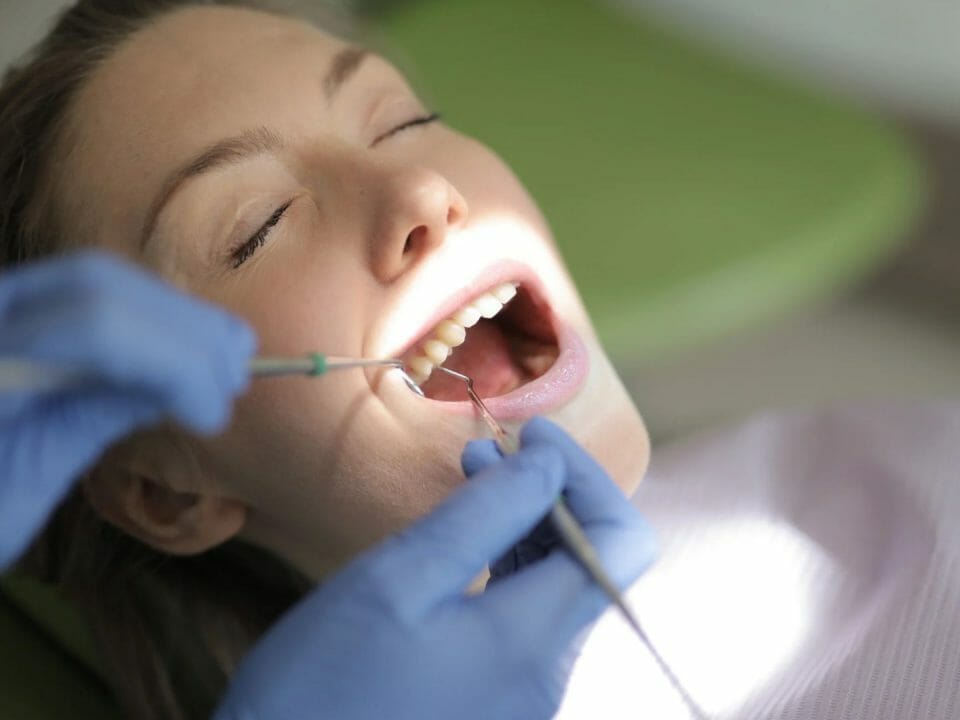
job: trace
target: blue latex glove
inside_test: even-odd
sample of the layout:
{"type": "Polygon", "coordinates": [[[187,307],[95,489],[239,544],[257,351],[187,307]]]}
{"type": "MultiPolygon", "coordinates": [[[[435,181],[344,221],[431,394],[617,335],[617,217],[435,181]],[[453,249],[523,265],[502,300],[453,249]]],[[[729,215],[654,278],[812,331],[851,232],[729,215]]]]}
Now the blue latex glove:
{"type": "MultiPolygon", "coordinates": [[[[532,563],[539,561],[562,544],[561,538],[557,535],[550,517],[546,516],[531,531],[501,556],[489,565],[490,577],[488,585],[495,583],[532,563]]],[[[477,441],[468,446],[462,457],[462,466],[466,476],[470,477],[502,459],[502,453],[493,441],[477,441]]]]}
{"type": "MultiPolygon", "coordinates": [[[[525,536],[512,546],[502,555],[489,565],[490,577],[489,584],[493,584],[529,565],[542,559],[556,549],[563,546],[562,541],[555,529],[550,517],[546,516],[525,536]]],[[[493,441],[475,441],[468,446],[462,457],[462,465],[465,475],[469,477],[500,461],[504,455],[493,441]]],[[[561,429],[546,422],[543,429],[529,430],[528,433],[538,433],[545,438],[553,437],[554,441],[561,442],[565,434],[561,429]]],[[[605,471],[591,458],[580,449],[578,454],[587,465],[584,471],[604,475],[605,471]]]]}
{"type": "Polygon", "coordinates": [[[473,474],[472,480],[428,517],[355,560],[282,618],[242,663],[215,720],[300,720],[304,718],[334,718],[338,720],[452,718],[459,720],[533,720],[552,716],[559,704],[568,675],[568,650],[580,631],[607,606],[607,599],[564,552],[556,551],[476,596],[465,596],[462,589],[489,563],[531,530],[562,490],[617,584],[624,588],[648,566],[655,550],[651,529],[598,465],[561,430],[545,420],[533,420],[523,429],[520,453],[503,459],[488,442],[472,443],[464,454],[464,464],[473,474]]]}
{"type": "Polygon", "coordinates": [[[223,311],[182,294],[160,280],[103,253],[88,252],[26,266],[0,275],[0,355],[44,363],[62,364],[85,375],[85,383],[57,392],[0,394],[0,569],[5,568],[20,554],[74,481],[110,444],[137,427],[152,424],[168,416],[199,432],[213,432],[225,426],[234,396],[247,385],[255,339],[249,328],[223,311]]]}

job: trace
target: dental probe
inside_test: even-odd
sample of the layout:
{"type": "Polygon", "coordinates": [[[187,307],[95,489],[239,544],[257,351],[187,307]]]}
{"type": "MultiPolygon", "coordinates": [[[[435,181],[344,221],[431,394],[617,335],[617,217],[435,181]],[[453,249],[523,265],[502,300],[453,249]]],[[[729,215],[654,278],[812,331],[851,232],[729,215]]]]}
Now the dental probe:
{"type": "MultiPolygon", "coordinates": [[[[405,371],[403,362],[398,359],[366,359],[328,356],[317,353],[311,355],[293,358],[281,357],[257,357],[250,362],[250,374],[255,377],[277,377],[293,375],[305,375],[317,377],[336,370],[376,367],[390,367],[398,369],[409,388],[421,396],[422,392],[405,371]]],[[[0,394],[16,392],[51,392],[84,384],[90,380],[89,375],[80,369],[36,362],[10,357],[0,357],[0,394]]]]}
{"type": "Polygon", "coordinates": [[[292,375],[307,375],[316,377],[337,370],[377,367],[391,367],[399,370],[407,386],[418,395],[423,396],[423,392],[405,371],[403,361],[391,358],[383,359],[370,359],[328,356],[318,353],[302,357],[259,357],[252,360],[250,364],[251,374],[255,377],[276,377],[292,375]]]}
{"type": "MultiPolygon", "coordinates": [[[[646,648],[663,674],[688,708],[695,720],[708,720],[708,716],[693,699],[652,643],[622,594],[608,575],[596,551],[577,520],[561,495],[556,501],[550,512],[551,523],[567,550],[614,604],[628,624],[632,628],[646,648]]],[[[465,382],[468,396],[494,434],[497,444],[505,454],[514,454],[519,448],[519,440],[502,426],[490,412],[475,390],[473,380],[468,376],[438,365],[433,371],[442,371],[465,382]]]]}

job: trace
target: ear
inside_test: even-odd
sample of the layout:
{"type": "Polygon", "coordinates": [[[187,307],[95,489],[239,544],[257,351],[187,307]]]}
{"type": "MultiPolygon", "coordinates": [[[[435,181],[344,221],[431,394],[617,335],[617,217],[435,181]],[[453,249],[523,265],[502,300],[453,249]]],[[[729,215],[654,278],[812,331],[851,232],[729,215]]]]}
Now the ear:
{"type": "Polygon", "coordinates": [[[134,440],[109,453],[87,477],[84,483],[85,494],[95,510],[105,519],[146,544],[162,552],[177,555],[198,554],[213,548],[238,534],[247,522],[247,508],[241,501],[218,494],[209,478],[204,476],[194,454],[184,443],[155,438],[134,440]]]}

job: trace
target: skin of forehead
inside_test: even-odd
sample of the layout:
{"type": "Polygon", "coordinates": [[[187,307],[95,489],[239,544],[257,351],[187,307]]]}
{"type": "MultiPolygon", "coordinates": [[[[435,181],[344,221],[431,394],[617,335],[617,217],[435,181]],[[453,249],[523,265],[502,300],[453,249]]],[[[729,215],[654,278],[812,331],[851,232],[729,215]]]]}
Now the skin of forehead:
{"type": "MultiPolygon", "coordinates": [[[[318,99],[322,94],[321,80],[332,58],[346,43],[306,23],[247,9],[221,8],[186,8],[162,17],[129,38],[102,64],[87,82],[75,102],[64,141],[67,149],[57,200],[66,213],[67,227],[80,228],[84,236],[79,242],[103,246],[132,257],[149,206],[165,178],[186,157],[212,143],[258,124],[271,124],[279,115],[298,123],[306,120],[290,115],[306,82],[316,84],[318,99]],[[298,76],[284,75],[274,68],[285,67],[283,56],[307,59],[296,63],[298,76]]],[[[319,100],[310,107],[323,108],[319,100]]]]}

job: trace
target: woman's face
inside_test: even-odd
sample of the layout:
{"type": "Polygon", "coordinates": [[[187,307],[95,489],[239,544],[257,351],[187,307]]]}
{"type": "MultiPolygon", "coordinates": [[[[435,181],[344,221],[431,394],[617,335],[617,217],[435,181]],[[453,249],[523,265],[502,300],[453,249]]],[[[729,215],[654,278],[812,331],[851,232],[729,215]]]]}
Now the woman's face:
{"type": "MultiPolygon", "coordinates": [[[[96,71],[74,106],[60,200],[64,215],[86,242],[109,248],[157,271],[184,289],[228,308],[248,321],[258,333],[260,355],[298,356],[310,352],[374,358],[402,356],[419,381],[446,351],[437,335],[453,346],[473,319],[467,305],[493,305],[491,290],[506,298],[513,284],[520,293],[500,314],[465,331],[466,340],[444,365],[472,375],[495,416],[510,426],[536,414],[550,415],[598,457],[625,490],[633,489],[646,468],[648,445],[642,423],[600,347],[538,209],[505,164],[483,145],[437,122],[390,64],[303,23],[251,11],[229,8],[190,8],[165,16],[131,38],[96,71]]],[[[274,549],[316,577],[426,512],[463,480],[458,457],[466,440],[489,434],[467,401],[464,386],[435,373],[424,384],[427,400],[413,394],[395,371],[348,371],[325,377],[258,380],[238,403],[230,429],[218,437],[191,441],[189,482],[167,471],[162,482],[177,490],[219,494],[247,508],[244,536],[274,549]]]]}

